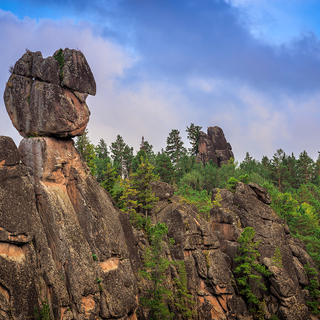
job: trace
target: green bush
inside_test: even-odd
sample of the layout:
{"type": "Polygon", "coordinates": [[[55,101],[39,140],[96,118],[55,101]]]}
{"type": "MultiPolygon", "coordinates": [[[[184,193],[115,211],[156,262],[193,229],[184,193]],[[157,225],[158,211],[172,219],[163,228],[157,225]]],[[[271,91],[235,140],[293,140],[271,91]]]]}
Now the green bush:
{"type": "Polygon", "coordinates": [[[48,302],[47,298],[43,303],[42,306],[42,307],[39,311],[36,306],[34,309],[34,316],[36,320],[52,320],[50,308],[48,302]]]}

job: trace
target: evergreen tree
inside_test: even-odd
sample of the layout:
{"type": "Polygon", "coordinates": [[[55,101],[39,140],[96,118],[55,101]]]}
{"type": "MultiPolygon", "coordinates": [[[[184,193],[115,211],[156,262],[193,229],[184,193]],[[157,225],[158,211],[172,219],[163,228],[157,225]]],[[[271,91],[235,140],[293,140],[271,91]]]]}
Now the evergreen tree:
{"type": "Polygon", "coordinates": [[[267,156],[263,156],[260,165],[260,169],[259,174],[263,177],[269,180],[271,176],[271,162],[268,158],[267,156]]]}
{"type": "Polygon", "coordinates": [[[111,152],[111,157],[113,160],[113,165],[116,169],[119,176],[120,175],[122,178],[123,176],[124,156],[123,156],[126,145],[123,139],[120,135],[117,135],[117,138],[115,142],[111,143],[111,148],[110,146],[111,152]]]}
{"type": "Polygon", "coordinates": [[[298,162],[293,153],[289,156],[287,158],[286,164],[288,171],[288,181],[289,185],[293,188],[297,188],[299,187],[298,166],[298,162]]]}
{"type": "Polygon", "coordinates": [[[155,204],[159,199],[155,197],[151,189],[150,182],[153,181],[157,181],[158,177],[153,173],[154,167],[148,163],[148,159],[144,160],[146,161],[141,160],[141,162],[136,173],[129,174],[129,178],[122,181],[122,185],[124,188],[123,196],[119,199],[125,202],[124,209],[128,214],[140,213],[144,214],[147,218],[148,212],[155,204]]]}
{"type": "Polygon", "coordinates": [[[241,170],[242,169],[248,174],[259,171],[258,170],[258,162],[250,156],[249,152],[246,152],[246,155],[243,161],[240,165],[241,170]]]}
{"type": "Polygon", "coordinates": [[[108,150],[107,145],[104,140],[105,139],[100,139],[99,143],[98,144],[95,148],[95,152],[96,156],[95,159],[96,169],[96,173],[97,181],[100,183],[104,181],[105,177],[103,171],[107,170],[107,166],[111,161],[108,150]]]}
{"type": "Polygon", "coordinates": [[[218,167],[213,161],[211,158],[204,168],[204,176],[203,187],[208,193],[209,194],[212,190],[212,189],[216,187],[217,183],[218,175],[219,168],[218,167]]]}
{"type": "Polygon", "coordinates": [[[78,151],[82,157],[83,159],[87,164],[91,171],[91,175],[95,175],[96,171],[95,157],[94,146],[91,142],[88,136],[88,129],[86,129],[82,135],[77,137],[77,139],[75,143],[75,147],[78,151]]]}
{"type": "Polygon", "coordinates": [[[109,153],[106,142],[101,138],[99,141],[98,145],[95,147],[95,151],[97,158],[105,159],[109,158],[109,153]]]}
{"type": "Polygon", "coordinates": [[[140,145],[140,149],[137,153],[132,162],[132,171],[135,172],[137,171],[138,167],[141,162],[141,159],[148,159],[149,163],[153,165],[155,165],[155,155],[153,151],[153,146],[148,143],[148,141],[144,140],[144,137],[142,137],[142,140],[140,145]]]}
{"type": "Polygon", "coordinates": [[[276,153],[275,153],[271,162],[272,177],[274,182],[277,184],[280,192],[282,189],[282,185],[287,173],[287,169],[283,161],[286,157],[285,153],[282,149],[278,149],[276,153]]]}
{"type": "Polygon", "coordinates": [[[317,159],[315,163],[315,177],[314,182],[318,187],[320,184],[320,153],[318,150],[318,155],[317,159]]]}
{"type": "Polygon", "coordinates": [[[196,164],[196,158],[193,156],[188,156],[188,154],[183,154],[180,159],[180,170],[175,172],[177,173],[176,174],[177,180],[179,180],[187,173],[191,172],[194,168],[196,164]]]}
{"type": "Polygon", "coordinates": [[[299,169],[299,175],[301,178],[301,183],[307,183],[312,180],[313,180],[314,176],[315,167],[313,159],[310,157],[309,156],[306,151],[304,151],[300,153],[298,161],[299,169]]]}
{"type": "Polygon", "coordinates": [[[117,181],[117,172],[115,168],[113,167],[112,167],[111,163],[107,163],[105,170],[103,170],[103,174],[104,180],[101,184],[102,187],[110,194],[112,198],[115,198],[116,194],[115,190],[114,189],[115,184],[117,181]]]}
{"type": "Polygon", "coordinates": [[[124,148],[123,153],[123,166],[124,174],[127,178],[128,177],[132,170],[132,165],[134,157],[133,153],[133,149],[132,147],[130,148],[127,144],[124,148]]]}
{"type": "Polygon", "coordinates": [[[171,161],[169,156],[164,152],[159,152],[156,157],[155,160],[155,173],[159,176],[161,180],[167,183],[171,183],[174,181],[175,173],[174,168],[171,161]]]}
{"type": "Polygon", "coordinates": [[[186,131],[188,133],[187,138],[189,139],[192,146],[193,147],[189,148],[189,151],[191,155],[196,156],[198,153],[198,146],[200,130],[203,128],[200,126],[195,126],[194,123],[191,123],[189,128],[188,125],[186,131]]]}
{"type": "Polygon", "coordinates": [[[149,220],[146,226],[147,235],[151,246],[146,248],[144,256],[144,269],[139,272],[142,277],[151,281],[152,285],[151,289],[149,289],[149,297],[141,297],[140,300],[141,304],[150,309],[149,319],[154,320],[168,320],[173,318],[174,314],[170,312],[166,304],[166,301],[172,298],[172,292],[165,287],[166,273],[171,263],[164,253],[165,248],[163,240],[163,237],[167,235],[168,231],[168,227],[163,223],[157,223],[156,225],[152,226],[149,220]]]}
{"type": "Polygon", "coordinates": [[[180,131],[175,129],[173,129],[169,134],[167,141],[166,151],[175,167],[176,171],[180,169],[180,159],[182,155],[186,153],[186,149],[184,148],[184,144],[181,137],[180,136],[180,131]]]}

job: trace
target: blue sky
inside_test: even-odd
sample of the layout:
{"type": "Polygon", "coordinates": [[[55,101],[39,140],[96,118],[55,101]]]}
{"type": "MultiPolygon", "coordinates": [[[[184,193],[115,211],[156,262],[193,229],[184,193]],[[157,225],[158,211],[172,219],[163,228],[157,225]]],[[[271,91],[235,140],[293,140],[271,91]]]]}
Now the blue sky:
{"type": "MultiPolygon", "coordinates": [[[[105,1],[41,0],[5,1],[0,0],[0,36],[1,46],[0,77],[3,88],[9,76],[8,70],[23,54],[26,48],[32,51],[41,51],[44,56],[52,55],[58,48],[78,48],[85,54],[97,82],[97,95],[87,100],[91,113],[89,125],[89,136],[95,145],[103,137],[109,146],[119,133],[128,144],[138,150],[142,134],[157,151],[166,146],[166,139],[171,129],[178,129],[187,144],[185,129],[191,122],[203,127],[204,132],[208,126],[221,126],[233,148],[236,160],[242,161],[247,151],[258,160],[264,155],[271,157],[279,147],[298,156],[304,149],[315,159],[320,149],[319,137],[320,133],[320,24],[319,20],[320,2],[311,0],[114,0],[105,1]]],[[[17,144],[22,140],[12,125],[1,99],[0,104],[0,134],[13,137],[17,144]]]]}

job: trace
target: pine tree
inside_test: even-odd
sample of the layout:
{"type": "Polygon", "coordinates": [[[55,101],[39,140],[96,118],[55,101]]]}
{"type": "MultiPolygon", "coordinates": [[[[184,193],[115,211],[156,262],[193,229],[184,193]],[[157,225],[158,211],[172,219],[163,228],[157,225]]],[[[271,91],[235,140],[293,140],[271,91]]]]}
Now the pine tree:
{"type": "Polygon", "coordinates": [[[314,183],[319,186],[320,184],[320,153],[318,150],[318,155],[317,159],[315,163],[315,176],[314,183]]]}
{"type": "Polygon", "coordinates": [[[263,156],[260,165],[260,169],[259,174],[263,177],[269,180],[271,175],[271,162],[268,158],[267,156],[263,156]]]}
{"type": "Polygon", "coordinates": [[[91,142],[88,136],[88,129],[86,129],[84,133],[80,136],[78,136],[76,141],[75,143],[75,147],[81,155],[83,159],[87,164],[91,171],[91,174],[94,175],[96,174],[95,154],[94,150],[94,146],[91,142]]]}
{"type": "Polygon", "coordinates": [[[123,156],[126,145],[123,139],[120,135],[117,135],[117,138],[115,142],[111,143],[111,148],[110,146],[111,152],[111,157],[113,160],[113,165],[117,170],[118,176],[119,174],[122,178],[123,176],[123,172],[124,158],[123,156]]]}
{"type": "Polygon", "coordinates": [[[141,162],[141,160],[142,158],[144,162],[146,158],[147,160],[148,158],[149,163],[153,165],[155,164],[155,155],[152,149],[153,149],[153,146],[148,143],[148,141],[144,140],[144,137],[142,137],[142,140],[140,145],[140,149],[135,156],[132,161],[132,171],[135,172],[137,171],[138,167],[141,162]]]}
{"type": "Polygon", "coordinates": [[[131,146],[131,148],[127,145],[126,145],[123,151],[123,166],[124,174],[127,178],[132,170],[132,165],[134,157],[133,153],[133,149],[131,146]]]}
{"type": "Polygon", "coordinates": [[[287,168],[283,162],[283,161],[286,157],[286,155],[282,149],[278,149],[276,153],[275,153],[271,162],[272,178],[274,182],[277,184],[280,192],[282,189],[283,182],[286,176],[287,172],[287,168]]]}
{"type": "Polygon", "coordinates": [[[203,128],[200,126],[195,126],[194,123],[191,123],[189,128],[188,125],[186,131],[188,133],[187,137],[192,145],[191,149],[190,147],[189,150],[190,154],[194,156],[196,156],[198,153],[198,146],[200,130],[203,128]]]}
{"type": "Polygon", "coordinates": [[[106,142],[101,138],[99,141],[98,145],[95,147],[95,151],[97,158],[106,159],[109,157],[109,153],[106,142]]]}
{"type": "Polygon", "coordinates": [[[293,153],[289,156],[287,158],[286,164],[288,171],[288,181],[289,185],[293,188],[298,188],[299,186],[298,162],[293,153]]]}
{"type": "Polygon", "coordinates": [[[140,272],[140,274],[143,278],[151,281],[152,285],[151,289],[149,289],[149,297],[141,297],[140,301],[143,306],[149,308],[150,312],[148,318],[152,320],[168,320],[173,318],[174,314],[170,312],[166,304],[167,300],[171,299],[173,293],[165,287],[166,273],[171,263],[164,253],[165,248],[164,246],[163,237],[167,235],[168,231],[168,227],[163,223],[157,223],[156,225],[152,226],[149,218],[146,226],[146,230],[150,244],[150,247],[145,248],[144,259],[144,268],[140,272]]]}
{"type": "Polygon", "coordinates": [[[180,131],[175,129],[173,129],[169,134],[169,135],[167,139],[167,144],[166,151],[175,167],[177,171],[178,170],[180,169],[180,159],[182,155],[186,153],[186,149],[184,148],[184,144],[181,137],[180,136],[180,131]]]}
{"type": "Polygon", "coordinates": [[[111,161],[108,150],[107,145],[104,140],[105,139],[100,139],[99,143],[98,144],[95,148],[95,152],[96,156],[95,159],[96,169],[96,173],[97,181],[100,183],[104,181],[105,179],[104,172],[102,171],[107,170],[107,166],[111,161]]]}
{"type": "Polygon", "coordinates": [[[246,152],[246,155],[243,161],[240,165],[240,168],[244,170],[245,172],[249,174],[254,172],[258,171],[258,162],[251,156],[250,156],[249,152],[246,152]]]}
{"type": "Polygon", "coordinates": [[[130,174],[128,179],[124,179],[121,183],[124,189],[123,194],[120,200],[124,202],[124,211],[132,216],[137,217],[134,213],[142,213],[147,218],[148,214],[148,210],[152,208],[159,199],[155,196],[151,189],[150,182],[159,180],[158,178],[153,172],[154,167],[148,163],[148,159],[144,160],[146,161],[141,160],[141,162],[136,173],[130,174]]]}
{"type": "Polygon", "coordinates": [[[298,161],[299,167],[299,171],[301,179],[301,183],[307,183],[313,179],[313,175],[315,170],[315,167],[313,159],[310,157],[306,151],[304,151],[300,153],[298,161]]]}
{"type": "Polygon", "coordinates": [[[113,199],[116,195],[116,193],[114,189],[115,183],[118,181],[116,169],[113,167],[112,167],[111,163],[107,163],[105,170],[103,170],[103,174],[104,180],[101,184],[101,185],[111,196],[113,199]]]}
{"type": "Polygon", "coordinates": [[[169,156],[164,152],[159,152],[156,157],[155,160],[155,173],[159,176],[161,180],[167,183],[171,183],[174,181],[175,173],[174,168],[171,161],[169,156]]]}
{"type": "Polygon", "coordinates": [[[137,172],[133,174],[133,182],[132,187],[138,191],[137,200],[138,205],[140,209],[140,212],[144,213],[147,218],[148,212],[156,203],[159,199],[155,196],[151,189],[150,182],[153,181],[157,181],[158,177],[153,173],[154,167],[150,164],[147,158],[144,163],[142,160],[138,168],[137,172]]]}

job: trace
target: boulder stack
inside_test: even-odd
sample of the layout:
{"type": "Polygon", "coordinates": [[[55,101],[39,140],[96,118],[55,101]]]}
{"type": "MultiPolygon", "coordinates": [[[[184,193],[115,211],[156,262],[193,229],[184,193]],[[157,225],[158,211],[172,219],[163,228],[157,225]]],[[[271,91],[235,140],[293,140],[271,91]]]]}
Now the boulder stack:
{"type": "Polygon", "coordinates": [[[67,49],[56,51],[52,57],[43,58],[41,52],[35,52],[27,51],[16,63],[13,69],[13,73],[8,80],[4,94],[4,100],[7,112],[14,126],[23,137],[74,137],[83,133],[89,120],[90,112],[85,102],[88,94],[95,95],[96,91],[96,84],[90,68],[83,54],[80,51],[67,49]]]}
{"type": "Polygon", "coordinates": [[[221,128],[217,126],[213,127],[209,127],[207,130],[207,134],[200,130],[198,145],[198,150],[197,161],[202,162],[204,165],[211,160],[217,165],[221,167],[222,164],[227,164],[229,159],[234,157],[230,143],[228,143],[221,128]]]}

